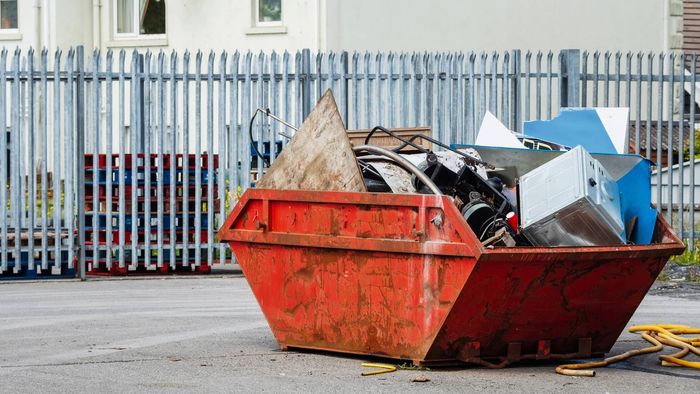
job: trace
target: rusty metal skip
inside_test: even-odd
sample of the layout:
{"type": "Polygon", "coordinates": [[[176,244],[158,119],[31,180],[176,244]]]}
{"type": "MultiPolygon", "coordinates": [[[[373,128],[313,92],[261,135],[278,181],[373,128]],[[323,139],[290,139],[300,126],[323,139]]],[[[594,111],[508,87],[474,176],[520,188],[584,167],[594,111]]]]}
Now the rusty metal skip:
{"type": "Polygon", "coordinates": [[[571,359],[601,356],[609,351],[670,256],[684,251],[684,245],[661,216],[657,216],[652,244],[573,247],[486,247],[480,240],[487,234],[477,222],[478,236],[455,202],[498,201],[498,210],[488,209],[494,228],[497,216],[512,208],[511,203],[472,168],[451,180],[452,184],[476,182],[457,195],[443,195],[433,182],[440,174],[429,175],[393,151],[366,144],[375,130],[390,131],[377,127],[365,138],[365,145],[352,147],[330,90],[326,92],[304,123],[255,187],[245,192],[219,231],[219,239],[229,243],[280,347],[312,349],[407,360],[418,366],[469,363],[496,369],[521,360],[571,359]],[[414,175],[433,194],[372,193],[368,189],[357,161],[363,151],[385,156],[414,175]]]}
{"type": "Polygon", "coordinates": [[[542,248],[538,247],[484,248],[448,196],[431,195],[248,189],[218,233],[221,240],[229,242],[281,348],[301,348],[369,355],[412,361],[416,365],[472,363],[492,368],[527,359],[541,360],[598,357],[609,351],[670,256],[682,252],[685,246],[659,215],[652,245],[542,248]]]}

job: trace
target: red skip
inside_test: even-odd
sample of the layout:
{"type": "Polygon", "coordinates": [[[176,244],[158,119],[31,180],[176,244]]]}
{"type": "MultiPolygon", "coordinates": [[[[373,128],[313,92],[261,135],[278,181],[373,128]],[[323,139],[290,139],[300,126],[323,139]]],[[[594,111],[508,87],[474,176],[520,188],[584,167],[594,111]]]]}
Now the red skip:
{"type": "Polygon", "coordinates": [[[635,246],[484,249],[447,196],[248,189],[219,232],[219,239],[229,242],[281,348],[296,347],[405,359],[420,364],[471,362],[496,368],[521,359],[543,359],[597,356],[608,352],[670,256],[683,252],[684,246],[660,215],[657,220],[653,245],[635,246]]]}

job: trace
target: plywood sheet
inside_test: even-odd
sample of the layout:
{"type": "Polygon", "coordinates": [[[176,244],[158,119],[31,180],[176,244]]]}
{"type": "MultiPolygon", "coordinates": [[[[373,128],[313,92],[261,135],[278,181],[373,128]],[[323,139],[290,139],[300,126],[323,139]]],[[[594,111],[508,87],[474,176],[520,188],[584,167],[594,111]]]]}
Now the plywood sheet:
{"type": "Polygon", "coordinates": [[[296,133],[260,180],[256,184],[256,188],[273,189],[365,192],[366,188],[348,137],[331,91],[327,90],[296,133]]]}
{"type": "MultiPolygon", "coordinates": [[[[389,149],[394,149],[402,145],[401,141],[381,131],[376,131],[370,139],[369,144],[389,149]]],[[[389,130],[396,135],[407,140],[418,134],[430,137],[431,133],[430,127],[415,127],[413,128],[393,128],[389,130]]],[[[372,129],[361,129],[357,130],[346,130],[351,143],[354,146],[363,145],[367,136],[372,129]]],[[[419,137],[411,142],[428,150],[432,150],[432,142],[419,137]]],[[[418,151],[410,146],[407,146],[402,149],[403,152],[412,151],[418,151]]]]}

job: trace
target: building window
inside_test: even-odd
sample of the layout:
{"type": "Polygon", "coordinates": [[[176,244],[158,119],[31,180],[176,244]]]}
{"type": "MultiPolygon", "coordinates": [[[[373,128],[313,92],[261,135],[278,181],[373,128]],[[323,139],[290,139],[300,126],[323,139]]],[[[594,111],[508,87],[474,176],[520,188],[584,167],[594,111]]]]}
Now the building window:
{"type": "Polygon", "coordinates": [[[18,23],[17,0],[0,0],[0,29],[18,29],[18,23]]]}
{"type": "Polygon", "coordinates": [[[132,38],[140,36],[162,35],[166,34],[165,0],[115,0],[115,38],[132,38]]]}
{"type": "Polygon", "coordinates": [[[255,0],[255,7],[256,13],[255,22],[256,26],[282,26],[282,4],[281,0],[255,0]]]}

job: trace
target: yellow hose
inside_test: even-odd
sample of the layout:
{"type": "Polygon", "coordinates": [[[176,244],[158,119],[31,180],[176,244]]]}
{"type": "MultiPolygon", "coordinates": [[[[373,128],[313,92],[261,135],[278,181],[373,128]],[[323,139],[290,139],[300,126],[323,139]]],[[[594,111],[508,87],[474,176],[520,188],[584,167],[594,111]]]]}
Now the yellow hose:
{"type": "MultiPolygon", "coordinates": [[[[662,366],[673,367],[677,367],[682,366],[674,362],[668,361],[666,362],[667,358],[680,359],[686,356],[690,352],[689,347],[683,345],[683,348],[677,352],[670,355],[660,356],[662,366]]],[[[652,336],[660,341],[663,345],[674,346],[671,342],[666,339],[662,337],[659,337],[657,333],[652,332],[652,336]]]]}
{"type": "Polygon", "coordinates": [[[583,363],[562,365],[557,367],[555,371],[560,374],[570,376],[584,376],[591,377],[595,376],[595,372],[589,368],[597,368],[621,361],[631,357],[643,354],[652,353],[662,350],[663,346],[657,339],[646,333],[642,333],[643,338],[654,345],[646,348],[633,350],[599,361],[583,363]]]}
{"type": "Polygon", "coordinates": [[[595,376],[595,372],[590,368],[597,368],[606,366],[634,356],[662,351],[664,345],[675,347],[681,350],[673,354],[660,356],[662,366],[686,367],[700,370],[700,362],[694,362],[681,359],[690,353],[700,356],[700,349],[695,346],[700,345],[700,338],[687,338],[679,335],[700,334],[700,328],[693,328],[682,325],[663,324],[661,325],[638,325],[630,328],[629,332],[641,332],[641,337],[654,346],[633,350],[599,361],[574,364],[567,364],[558,366],[555,371],[559,374],[570,376],[595,376]]]}
{"type": "Polygon", "coordinates": [[[364,367],[369,367],[378,368],[378,369],[366,372],[362,372],[361,376],[367,376],[380,374],[393,372],[397,370],[396,366],[390,364],[376,363],[362,363],[361,365],[364,367]]]}
{"type": "Polygon", "coordinates": [[[686,334],[684,328],[690,328],[686,326],[666,325],[639,325],[637,326],[630,327],[629,332],[650,331],[657,332],[672,338],[678,341],[688,343],[692,343],[692,339],[685,338],[674,334],[673,332],[680,334],[686,334]]]}

